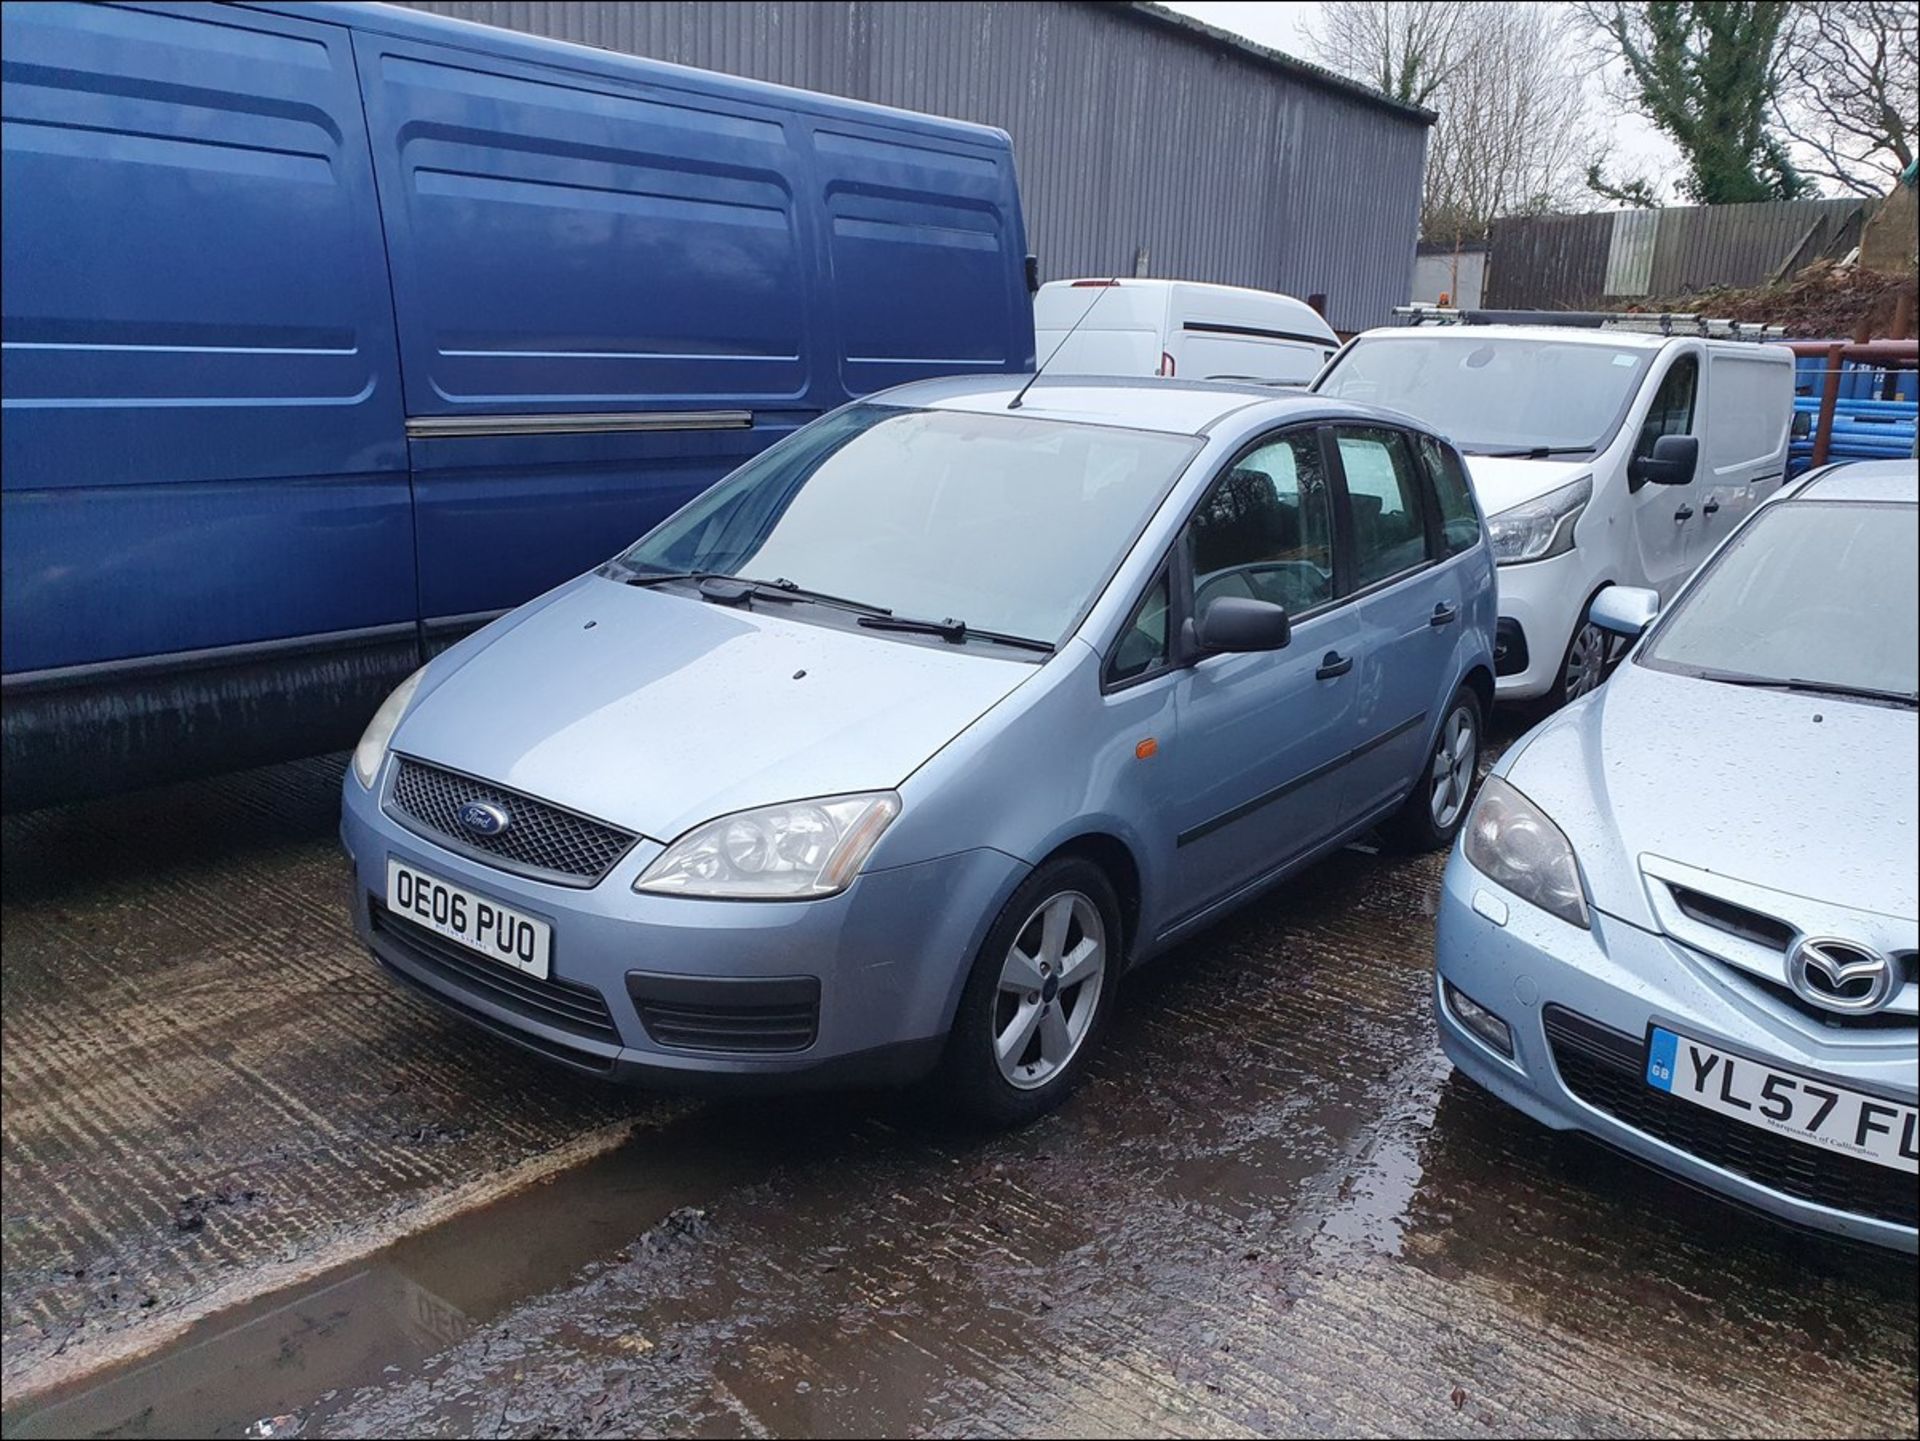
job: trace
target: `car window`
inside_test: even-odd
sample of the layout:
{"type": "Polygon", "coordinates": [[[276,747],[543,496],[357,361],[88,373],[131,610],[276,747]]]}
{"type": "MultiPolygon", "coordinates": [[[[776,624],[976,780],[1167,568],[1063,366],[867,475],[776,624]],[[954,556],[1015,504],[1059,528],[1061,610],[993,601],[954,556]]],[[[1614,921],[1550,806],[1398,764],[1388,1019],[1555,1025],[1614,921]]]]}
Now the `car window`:
{"type": "Polygon", "coordinates": [[[1450,557],[1470,549],[1479,541],[1480,525],[1465,471],[1457,452],[1434,437],[1422,435],[1417,442],[1427,476],[1433,488],[1442,522],[1443,554],[1450,557]]]}
{"type": "Polygon", "coordinates": [[[1420,565],[1429,557],[1419,482],[1405,434],[1389,429],[1338,427],[1335,433],[1346,485],[1354,543],[1356,589],[1362,588],[1420,565]]]}
{"type": "Polygon", "coordinates": [[[1650,454],[1655,440],[1666,435],[1685,435],[1691,432],[1697,387],[1698,363],[1694,356],[1684,356],[1677,361],[1663,379],[1640,430],[1636,450],[1636,454],[1650,454]]]}
{"type": "Polygon", "coordinates": [[[1117,682],[1141,677],[1167,663],[1169,655],[1169,584],[1164,572],[1145,593],[1123,631],[1109,666],[1108,679],[1117,682]]]}
{"type": "Polygon", "coordinates": [[[1317,435],[1302,430],[1261,445],[1238,460],[1216,484],[1187,525],[1197,615],[1214,599],[1231,596],[1270,601],[1298,614],[1331,601],[1334,593],[1332,522],[1329,494],[1317,435]]]}

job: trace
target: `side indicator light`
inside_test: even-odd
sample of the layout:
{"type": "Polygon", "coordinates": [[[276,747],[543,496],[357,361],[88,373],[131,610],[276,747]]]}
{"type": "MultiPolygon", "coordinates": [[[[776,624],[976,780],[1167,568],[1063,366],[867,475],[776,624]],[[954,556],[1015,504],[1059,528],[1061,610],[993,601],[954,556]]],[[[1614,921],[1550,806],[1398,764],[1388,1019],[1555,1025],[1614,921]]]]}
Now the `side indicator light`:
{"type": "Polygon", "coordinates": [[[1137,759],[1143,760],[1148,759],[1157,754],[1159,748],[1157,738],[1149,737],[1138,742],[1135,748],[1135,755],[1137,759]]]}

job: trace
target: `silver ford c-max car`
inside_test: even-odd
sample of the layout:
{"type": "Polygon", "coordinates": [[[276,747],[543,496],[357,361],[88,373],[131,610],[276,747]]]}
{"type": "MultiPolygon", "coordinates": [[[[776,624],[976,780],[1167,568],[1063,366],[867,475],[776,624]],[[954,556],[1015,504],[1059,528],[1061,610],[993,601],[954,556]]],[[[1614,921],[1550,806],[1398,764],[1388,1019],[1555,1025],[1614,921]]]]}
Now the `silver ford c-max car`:
{"type": "Polygon", "coordinates": [[[1494,570],[1458,454],[1412,421],[1347,403],[1206,384],[991,378],[917,383],[841,409],[797,431],[688,504],[618,558],[505,616],[437,657],[397,690],[370,725],[344,782],[343,840],[356,865],[355,926],[385,969],[475,1022],[571,1066],[624,1079],[787,1084],[911,1079],[941,1067],[951,1099],[981,1118],[1008,1124],[1039,1114],[1070,1090],[1124,970],[1376,823],[1413,846],[1446,845],[1463,816],[1493,684],[1494,570]]]}
{"type": "MultiPolygon", "coordinates": [[[[1637,1158],[1784,1219],[1906,1250],[1916,1250],[1920,988],[1920,805],[1915,751],[1920,750],[1920,507],[1913,461],[1844,465],[1789,484],[1731,535],[1602,687],[1512,745],[1492,771],[1449,863],[1438,919],[1436,1012],[1444,1048],[1458,1069],[1548,1127],[1583,1130],[1637,1158]]],[[[1592,610],[1602,625],[1636,635],[1656,614],[1656,594],[1603,589],[1592,610]]]]}

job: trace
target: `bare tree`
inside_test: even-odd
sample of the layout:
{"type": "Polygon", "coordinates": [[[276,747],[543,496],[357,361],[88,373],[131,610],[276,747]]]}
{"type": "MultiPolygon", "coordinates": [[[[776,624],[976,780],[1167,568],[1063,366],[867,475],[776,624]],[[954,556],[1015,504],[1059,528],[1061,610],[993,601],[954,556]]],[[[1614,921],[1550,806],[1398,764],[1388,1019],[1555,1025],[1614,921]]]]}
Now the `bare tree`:
{"type": "Polygon", "coordinates": [[[1586,99],[1569,12],[1562,6],[1526,0],[1435,0],[1411,4],[1334,0],[1322,6],[1322,30],[1309,36],[1319,57],[1329,66],[1378,86],[1394,98],[1431,106],[1440,114],[1430,138],[1420,226],[1426,239],[1454,243],[1477,238],[1500,216],[1568,209],[1583,192],[1583,173],[1592,149],[1585,130],[1586,99]]]}
{"type": "Polygon", "coordinates": [[[1884,195],[1914,158],[1920,123],[1920,11],[1911,0],[1838,0],[1804,5],[1798,49],[1783,78],[1778,108],[1780,129],[1801,147],[1801,171],[1863,195],[1884,195]]]}
{"type": "Polygon", "coordinates": [[[1309,28],[1307,37],[1316,54],[1327,66],[1369,84],[1397,100],[1427,107],[1445,82],[1463,20],[1472,6],[1449,0],[1334,0],[1322,6],[1319,29],[1309,28]]]}

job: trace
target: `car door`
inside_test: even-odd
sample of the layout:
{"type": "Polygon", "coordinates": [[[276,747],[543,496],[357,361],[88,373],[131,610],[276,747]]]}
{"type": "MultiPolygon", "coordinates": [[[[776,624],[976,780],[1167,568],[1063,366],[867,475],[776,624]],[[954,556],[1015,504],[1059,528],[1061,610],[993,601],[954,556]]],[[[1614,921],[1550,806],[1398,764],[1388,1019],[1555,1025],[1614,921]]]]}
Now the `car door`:
{"type": "Polygon", "coordinates": [[[1696,351],[1685,351],[1674,358],[1660,380],[1638,429],[1628,468],[1633,533],[1631,554],[1622,558],[1637,569],[1638,575],[1618,574],[1619,583],[1644,585],[1656,589],[1665,601],[1693,569],[1689,557],[1697,545],[1696,535],[1704,526],[1699,478],[1681,487],[1634,480],[1631,461],[1651,456],[1656,441],[1664,435],[1695,435],[1701,364],[1696,351]]]}
{"type": "Polygon", "coordinates": [[[1165,751],[1159,800],[1173,850],[1171,915],[1176,921],[1268,874],[1314,846],[1343,823],[1341,763],[1351,745],[1356,625],[1352,607],[1339,602],[1333,497],[1319,434],[1308,426],[1274,434],[1252,445],[1225,468],[1186,525],[1171,557],[1177,616],[1193,616],[1222,596],[1249,597],[1285,605],[1294,622],[1290,643],[1278,651],[1201,656],[1176,674],[1176,743],[1165,751]]]}
{"type": "Polygon", "coordinates": [[[1400,798],[1425,761],[1433,711],[1447,699],[1439,694],[1464,605],[1457,567],[1441,565],[1439,513],[1409,433],[1389,426],[1337,425],[1329,429],[1337,503],[1346,517],[1359,669],[1350,757],[1342,806],[1353,815],[1370,813],[1400,798]]]}

